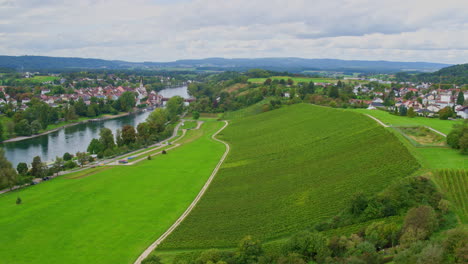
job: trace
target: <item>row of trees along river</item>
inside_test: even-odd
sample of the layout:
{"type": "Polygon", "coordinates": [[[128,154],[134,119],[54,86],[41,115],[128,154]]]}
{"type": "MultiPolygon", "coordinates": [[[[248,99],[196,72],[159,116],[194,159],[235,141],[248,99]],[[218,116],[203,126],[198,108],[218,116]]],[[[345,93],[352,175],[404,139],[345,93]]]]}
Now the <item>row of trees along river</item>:
{"type": "MultiPolygon", "coordinates": [[[[5,151],[5,155],[14,167],[21,162],[30,163],[35,156],[40,156],[43,161],[50,161],[54,160],[56,156],[62,157],[65,152],[73,153],[86,151],[87,147],[93,138],[98,138],[100,129],[104,127],[111,129],[114,135],[117,129],[121,129],[125,125],[130,125],[135,127],[140,123],[145,121],[150,112],[141,112],[125,116],[106,120],[83,123],[61,129],[57,131],[47,134],[15,142],[10,142],[1,144],[5,151]]],[[[159,92],[162,96],[168,98],[174,96],[180,96],[184,98],[189,98],[186,86],[175,88],[169,88],[159,92]]]]}

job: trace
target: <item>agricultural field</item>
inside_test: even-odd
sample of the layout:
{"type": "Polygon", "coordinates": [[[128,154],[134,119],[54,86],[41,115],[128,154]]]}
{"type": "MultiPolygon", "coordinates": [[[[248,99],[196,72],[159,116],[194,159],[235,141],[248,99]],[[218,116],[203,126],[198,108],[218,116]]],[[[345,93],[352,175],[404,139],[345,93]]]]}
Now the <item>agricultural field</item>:
{"type": "Polygon", "coordinates": [[[158,254],[207,248],[227,248],[235,246],[245,235],[251,235],[265,242],[282,239],[298,231],[313,227],[317,223],[330,218],[344,209],[349,199],[357,190],[370,194],[379,192],[392,181],[409,175],[416,171],[420,166],[400,141],[391,133],[367,117],[350,112],[304,104],[298,104],[259,114],[232,120],[219,137],[231,145],[231,152],[205,195],[194,210],[155,252],[158,254]]]}
{"type": "Polygon", "coordinates": [[[419,117],[409,118],[411,117],[393,115],[385,111],[379,110],[357,109],[347,109],[344,111],[351,111],[358,112],[364,114],[368,114],[380,120],[384,123],[391,126],[426,126],[431,127],[445,134],[449,133],[455,124],[463,122],[463,120],[441,120],[437,118],[431,118],[419,117]]]}
{"type": "MultiPolygon", "coordinates": [[[[444,139],[439,138],[438,133],[431,133],[430,136],[435,144],[422,144],[413,139],[403,131],[416,127],[431,127],[443,133],[448,134],[451,130],[454,124],[463,122],[463,120],[443,120],[432,118],[417,117],[413,118],[399,116],[393,115],[387,112],[378,110],[356,109],[347,109],[341,111],[347,111],[358,112],[364,114],[368,114],[380,120],[386,124],[394,127],[388,129],[397,136],[419,162],[422,165],[423,169],[429,170],[450,168],[455,169],[468,169],[468,157],[453,149],[443,144],[444,139]]],[[[428,140],[428,138],[419,140],[428,140]]]]}
{"type": "Polygon", "coordinates": [[[224,145],[211,139],[211,135],[221,128],[225,123],[213,121],[204,124],[200,130],[191,130],[187,132],[185,144],[168,152],[168,154],[155,156],[152,160],[145,160],[135,165],[114,167],[108,166],[90,169],[59,177],[48,182],[0,196],[0,243],[3,247],[0,251],[0,263],[13,263],[17,264],[30,263],[40,264],[85,263],[131,263],[158,237],[169,228],[194,199],[218,162],[225,150],[224,145]],[[18,196],[23,200],[21,205],[14,204],[18,196]]]}
{"type": "MultiPolygon", "coordinates": [[[[339,80],[335,79],[329,78],[318,78],[300,77],[280,76],[272,76],[274,77],[270,77],[270,79],[275,80],[280,80],[282,79],[286,81],[289,79],[291,79],[296,83],[306,82],[307,83],[311,82],[311,81],[315,83],[335,83],[339,80]]],[[[257,83],[264,83],[267,78],[252,78],[248,80],[248,82],[257,83]]]]}
{"type": "Polygon", "coordinates": [[[53,76],[42,76],[36,75],[29,79],[30,80],[37,81],[35,82],[41,83],[50,81],[54,81],[60,79],[59,77],[53,76]]]}
{"type": "Polygon", "coordinates": [[[448,197],[460,218],[461,222],[468,225],[468,170],[447,170],[439,170],[434,173],[434,178],[436,182],[442,190],[448,197]]]}

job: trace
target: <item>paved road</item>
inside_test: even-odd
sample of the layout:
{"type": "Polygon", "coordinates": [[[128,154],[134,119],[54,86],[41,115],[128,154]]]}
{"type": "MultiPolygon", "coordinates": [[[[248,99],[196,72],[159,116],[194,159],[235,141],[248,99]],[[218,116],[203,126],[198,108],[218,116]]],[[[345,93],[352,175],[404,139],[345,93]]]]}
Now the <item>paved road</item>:
{"type": "Polygon", "coordinates": [[[208,188],[228,154],[230,150],[230,146],[225,142],[216,138],[216,135],[221,132],[224,128],[228,126],[228,121],[224,121],[225,125],[219,130],[214,134],[213,133],[212,138],[216,141],[223,143],[226,147],[225,153],[223,155],[215,168],[205,184],[196,197],[190,205],[186,210],[167,231],[163,234],[144,251],[133,264],[140,264],[147,257],[148,257],[151,252],[155,250],[157,246],[175,230],[180,224],[190,213],[199,201],[204,194],[208,188]]]}

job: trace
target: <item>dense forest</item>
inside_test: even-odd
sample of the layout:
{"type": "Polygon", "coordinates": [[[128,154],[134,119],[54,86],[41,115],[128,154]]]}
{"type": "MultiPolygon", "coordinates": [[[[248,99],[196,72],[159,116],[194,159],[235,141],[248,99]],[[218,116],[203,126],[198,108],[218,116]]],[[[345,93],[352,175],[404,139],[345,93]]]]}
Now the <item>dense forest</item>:
{"type": "Polygon", "coordinates": [[[395,76],[397,81],[404,82],[426,82],[448,84],[454,84],[459,85],[468,84],[468,64],[464,64],[456,65],[444,68],[432,73],[411,74],[403,72],[397,73],[395,76]]]}

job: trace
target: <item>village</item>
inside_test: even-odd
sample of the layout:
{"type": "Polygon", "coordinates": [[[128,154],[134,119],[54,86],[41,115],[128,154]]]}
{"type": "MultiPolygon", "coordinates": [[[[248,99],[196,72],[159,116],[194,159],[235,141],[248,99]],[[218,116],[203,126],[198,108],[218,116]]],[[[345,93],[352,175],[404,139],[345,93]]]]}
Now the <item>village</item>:
{"type": "MultiPolygon", "coordinates": [[[[140,108],[147,107],[156,107],[162,105],[164,98],[155,91],[148,92],[146,88],[144,87],[142,81],[137,88],[133,88],[125,86],[117,86],[119,87],[110,86],[100,87],[102,86],[75,89],[73,94],[65,94],[51,95],[51,89],[47,88],[41,88],[40,94],[35,96],[52,107],[57,107],[62,104],[72,101],[78,101],[81,97],[86,105],[90,105],[92,98],[107,100],[116,100],[125,92],[131,92],[135,93],[136,101],[136,106],[140,108]]],[[[0,100],[0,105],[5,104],[11,104],[19,107],[19,109],[24,110],[28,108],[28,104],[32,98],[26,97],[22,98],[22,100],[18,100],[9,95],[6,91],[5,86],[0,86],[0,92],[2,92],[4,96],[0,100]]]]}

